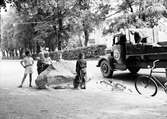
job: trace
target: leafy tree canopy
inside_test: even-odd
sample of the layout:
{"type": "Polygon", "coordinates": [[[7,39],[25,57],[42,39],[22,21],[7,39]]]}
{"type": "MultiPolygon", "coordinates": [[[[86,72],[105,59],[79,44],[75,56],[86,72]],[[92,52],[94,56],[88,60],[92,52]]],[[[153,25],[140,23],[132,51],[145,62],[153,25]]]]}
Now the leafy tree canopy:
{"type": "Polygon", "coordinates": [[[122,3],[118,5],[118,7],[116,11],[120,11],[118,12],[124,14],[122,15],[117,16],[119,17],[113,18],[114,23],[113,21],[110,25],[110,27],[107,32],[106,30],[104,33],[113,32],[117,31],[120,27],[128,28],[131,27],[139,28],[144,27],[148,27],[152,28],[158,24],[158,20],[163,17],[167,17],[167,5],[166,0],[122,0],[122,3]]]}
{"type": "Polygon", "coordinates": [[[19,15],[22,20],[23,23],[30,23],[30,24],[33,28],[32,30],[34,38],[32,39],[35,41],[44,41],[46,44],[46,46],[53,50],[57,47],[60,50],[66,47],[71,36],[72,35],[84,33],[85,41],[84,43],[86,47],[89,40],[89,33],[93,31],[95,26],[99,25],[101,21],[104,21],[106,16],[111,9],[111,6],[107,4],[104,4],[104,2],[100,0],[98,2],[95,0],[7,0],[5,1],[11,4],[11,6],[12,6],[16,8],[19,15]]]}

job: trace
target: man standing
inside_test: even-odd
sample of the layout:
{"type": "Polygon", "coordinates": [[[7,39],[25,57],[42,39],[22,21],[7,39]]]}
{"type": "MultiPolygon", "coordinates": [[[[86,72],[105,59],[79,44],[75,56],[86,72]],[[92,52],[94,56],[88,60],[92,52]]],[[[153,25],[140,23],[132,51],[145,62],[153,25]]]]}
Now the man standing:
{"type": "Polygon", "coordinates": [[[77,74],[76,78],[74,82],[74,88],[78,88],[79,85],[81,89],[86,89],[86,71],[87,63],[85,59],[84,60],[84,55],[81,53],[80,52],[76,65],[76,70],[77,74]],[[77,84],[75,86],[75,83],[79,83],[77,84]]]}

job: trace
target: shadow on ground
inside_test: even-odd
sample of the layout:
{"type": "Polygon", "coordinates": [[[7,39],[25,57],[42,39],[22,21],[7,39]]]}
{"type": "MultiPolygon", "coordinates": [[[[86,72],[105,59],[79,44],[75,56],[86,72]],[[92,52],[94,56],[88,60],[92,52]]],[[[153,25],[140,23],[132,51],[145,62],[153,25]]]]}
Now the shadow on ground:
{"type": "MultiPolygon", "coordinates": [[[[134,74],[127,72],[122,72],[120,73],[115,73],[112,78],[117,80],[126,81],[132,83],[134,83],[136,78],[139,76],[146,75],[150,75],[147,73],[142,73],[134,74]]],[[[157,73],[158,74],[153,74],[154,77],[158,79],[161,83],[165,83],[167,81],[166,77],[161,75],[157,73]]]]}

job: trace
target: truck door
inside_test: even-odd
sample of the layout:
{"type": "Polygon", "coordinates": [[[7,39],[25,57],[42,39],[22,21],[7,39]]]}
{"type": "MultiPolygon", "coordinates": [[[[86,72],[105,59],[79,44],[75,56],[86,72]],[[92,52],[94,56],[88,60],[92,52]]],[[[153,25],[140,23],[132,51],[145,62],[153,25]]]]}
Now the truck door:
{"type": "Polygon", "coordinates": [[[126,35],[120,34],[119,36],[115,37],[114,36],[113,43],[113,54],[114,58],[118,64],[125,64],[126,56],[126,35]]]}

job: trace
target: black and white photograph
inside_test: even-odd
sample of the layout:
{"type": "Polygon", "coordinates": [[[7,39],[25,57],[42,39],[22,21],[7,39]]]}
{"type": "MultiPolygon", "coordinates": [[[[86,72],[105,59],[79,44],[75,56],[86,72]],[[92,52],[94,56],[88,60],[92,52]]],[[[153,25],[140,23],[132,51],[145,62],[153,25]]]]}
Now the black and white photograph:
{"type": "Polygon", "coordinates": [[[167,0],[1,0],[0,5],[0,119],[167,119],[167,0]]]}

